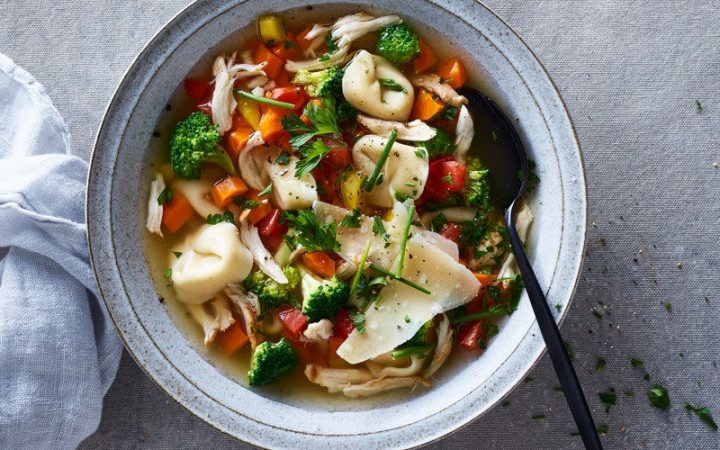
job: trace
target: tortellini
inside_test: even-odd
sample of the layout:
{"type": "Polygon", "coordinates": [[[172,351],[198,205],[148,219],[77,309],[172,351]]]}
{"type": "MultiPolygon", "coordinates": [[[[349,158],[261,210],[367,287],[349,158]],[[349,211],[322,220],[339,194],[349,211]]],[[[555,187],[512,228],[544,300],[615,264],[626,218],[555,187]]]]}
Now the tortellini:
{"type": "Polygon", "coordinates": [[[215,225],[204,225],[190,241],[189,248],[185,250],[172,267],[171,280],[180,301],[189,304],[200,304],[212,298],[222,290],[227,284],[240,282],[248,276],[253,265],[253,257],[249,250],[242,244],[238,230],[234,225],[226,222],[222,222],[215,225]]]}
{"type": "Polygon", "coordinates": [[[342,82],[343,95],[349,103],[360,111],[376,118],[404,122],[409,118],[414,103],[414,88],[408,79],[386,59],[361,49],[346,67],[342,82]],[[394,82],[399,87],[393,88],[383,87],[380,80],[389,80],[383,83],[394,82]]]}
{"type": "MultiPolygon", "coordinates": [[[[365,197],[371,204],[385,208],[392,207],[396,199],[401,201],[408,198],[417,199],[423,192],[428,175],[429,167],[427,152],[419,151],[417,147],[402,144],[395,142],[390,151],[383,170],[383,178],[365,197]]],[[[381,154],[387,142],[387,138],[375,135],[365,135],[359,139],[353,147],[352,153],[356,166],[368,176],[372,173],[381,154]]]]}

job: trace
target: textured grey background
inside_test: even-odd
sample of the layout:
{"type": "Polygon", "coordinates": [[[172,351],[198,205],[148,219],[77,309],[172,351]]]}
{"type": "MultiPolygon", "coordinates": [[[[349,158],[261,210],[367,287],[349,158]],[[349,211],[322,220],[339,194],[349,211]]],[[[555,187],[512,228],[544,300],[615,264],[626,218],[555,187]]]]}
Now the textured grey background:
{"type": "MultiPolygon", "coordinates": [[[[488,0],[488,4],[524,38],[546,66],[567,103],[583,148],[587,172],[590,221],[587,254],[575,302],[562,329],[576,353],[576,366],[598,424],[608,424],[608,433],[603,439],[607,448],[720,448],[720,436],[682,408],[685,401],[712,408],[720,420],[720,378],[716,362],[720,357],[720,296],[718,226],[720,219],[720,170],[712,165],[720,160],[720,1],[520,0],[488,0]],[[655,381],[669,389],[672,407],[668,413],[650,407],[645,394],[655,381]],[[613,388],[618,392],[618,405],[606,413],[596,393],[613,388]],[[594,371],[598,357],[605,357],[608,366],[601,374],[594,371]],[[632,368],[628,357],[643,358],[646,368],[632,368]],[[695,100],[702,102],[702,112],[696,112],[695,100]],[[662,305],[672,302],[670,314],[662,305]],[[634,398],[622,395],[632,389],[634,398]],[[646,369],[652,380],[643,380],[646,369]],[[593,308],[604,317],[594,317],[593,308]]],[[[100,117],[114,89],[133,58],[160,27],[186,4],[187,0],[144,1],[0,0],[0,50],[36,76],[44,85],[72,130],[76,153],[88,158],[100,117]]],[[[83,449],[180,448],[247,448],[207,426],[172,401],[125,354],[116,382],[106,398],[101,428],[82,445],[83,449]]],[[[526,381],[508,396],[509,405],[496,408],[466,428],[445,438],[431,448],[578,448],[580,444],[563,398],[553,388],[558,385],[546,356],[526,381]]]]}

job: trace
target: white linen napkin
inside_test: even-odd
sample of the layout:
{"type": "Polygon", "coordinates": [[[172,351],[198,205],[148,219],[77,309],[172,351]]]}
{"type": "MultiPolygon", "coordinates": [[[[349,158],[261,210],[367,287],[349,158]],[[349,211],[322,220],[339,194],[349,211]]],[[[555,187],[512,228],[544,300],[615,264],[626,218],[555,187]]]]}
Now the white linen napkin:
{"type": "Polygon", "coordinates": [[[89,263],[84,212],[87,163],[70,154],[70,136],[65,124],[41,85],[28,73],[0,53],[0,405],[0,449],[73,449],[98,427],[102,409],[102,400],[116,373],[122,350],[122,345],[98,296],[94,277],[89,263]]]}

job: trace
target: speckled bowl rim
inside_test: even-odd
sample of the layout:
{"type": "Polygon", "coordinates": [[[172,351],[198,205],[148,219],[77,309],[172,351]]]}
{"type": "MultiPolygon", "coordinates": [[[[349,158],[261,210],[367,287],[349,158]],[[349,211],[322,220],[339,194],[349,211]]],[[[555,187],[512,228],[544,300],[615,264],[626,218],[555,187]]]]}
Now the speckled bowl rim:
{"type": "MultiPolygon", "coordinates": [[[[94,170],[96,161],[101,149],[101,139],[108,126],[108,117],[114,108],[124,86],[133,73],[137,71],[140,61],[164,36],[181,19],[206,3],[212,1],[200,0],[185,7],[164,25],[141,51],[126,72],[118,86],[103,117],[96,137],[88,179],[86,210],[90,256],[101,296],[109,310],[112,319],[126,347],[131,355],[155,383],[182,406],[192,413],[220,431],[236,438],[262,446],[272,442],[265,439],[259,440],[247,435],[241,435],[216,423],[209,417],[205,417],[167,388],[152,369],[141,362],[133,352],[133,345],[127,340],[122,327],[118,324],[112,308],[108,302],[93,249],[97,243],[106,238],[101,227],[95,227],[95,223],[90,220],[92,205],[97,205],[91,187],[101,181],[94,170]]],[[[558,323],[562,323],[570,306],[577,284],[583,261],[586,241],[587,219],[586,182],[584,172],[585,165],[574,125],[565,104],[549,74],[535,54],[520,36],[501,18],[486,6],[481,3],[474,3],[474,7],[482,8],[496,19],[521,45],[541,71],[544,79],[549,85],[560,106],[562,117],[554,121],[563,120],[568,124],[575,157],[577,155],[580,171],[572,174],[581,182],[578,197],[573,199],[582,206],[574,212],[579,217],[576,233],[582,235],[577,250],[579,258],[571,273],[564,273],[573,277],[572,286],[567,290],[566,299],[561,312],[557,317],[558,323]]],[[[544,343],[538,337],[540,333],[535,322],[521,340],[518,348],[523,345],[531,347],[528,351],[532,356],[524,362],[515,377],[506,383],[494,400],[485,406],[480,413],[474,413],[472,409],[466,408],[464,417],[456,417],[436,432],[424,435],[419,439],[403,441],[394,445],[399,447],[420,446],[438,439],[468,424],[488,411],[512,391],[525,374],[535,366],[545,351],[544,343]]],[[[224,9],[217,9],[216,16],[246,2],[248,0],[237,0],[227,2],[224,9]]],[[[473,28],[472,24],[452,11],[434,2],[426,2],[449,13],[473,28]]],[[[307,437],[331,438],[334,436],[307,434],[307,437]]],[[[446,410],[439,410],[426,419],[441,414],[446,410]]],[[[525,85],[530,89],[525,78],[519,74],[525,85]]],[[[407,427],[416,426],[418,422],[407,424],[407,427]]],[[[502,364],[496,371],[504,369],[502,364]]],[[[469,3],[463,0],[455,3],[469,3]]]]}

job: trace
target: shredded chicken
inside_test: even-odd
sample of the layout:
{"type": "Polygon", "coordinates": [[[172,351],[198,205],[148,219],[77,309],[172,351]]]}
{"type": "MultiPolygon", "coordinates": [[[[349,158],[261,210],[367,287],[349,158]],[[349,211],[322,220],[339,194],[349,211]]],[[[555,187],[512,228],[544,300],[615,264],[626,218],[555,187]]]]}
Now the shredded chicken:
{"type": "Polygon", "coordinates": [[[270,155],[265,147],[260,147],[265,143],[260,132],[255,130],[250,136],[245,146],[238,156],[238,166],[241,177],[249,187],[255,190],[261,191],[271,182],[270,177],[266,169],[266,160],[270,155]]]}
{"type": "Polygon", "coordinates": [[[246,292],[240,285],[234,284],[229,284],[225,289],[225,293],[233,304],[240,312],[243,317],[246,333],[249,339],[252,351],[254,351],[258,344],[262,342],[263,336],[258,332],[257,316],[261,314],[261,306],[259,300],[255,294],[250,292],[246,292]]]}
{"type": "Polygon", "coordinates": [[[234,64],[235,53],[229,59],[222,55],[216,58],[213,64],[213,70],[215,89],[214,87],[211,103],[213,122],[218,125],[218,129],[222,134],[231,129],[232,125],[232,115],[237,105],[237,103],[233,94],[234,82],[239,79],[261,75],[265,75],[263,69],[265,63],[255,65],[251,64],[234,64]]]}
{"type": "Polygon", "coordinates": [[[467,153],[470,148],[474,135],[474,123],[466,106],[462,105],[459,112],[456,128],[455,149],[453,154],[454,158],[464,164],[465,162],[467,153]]]}
{"type": "Polygon", "coordinates": [[[264,92],[263,86],[271,80],[266,76],[257,76],[247,81],[246,85],[248,89],[251,89],[251,94],[263,96],[264,92]],[[262,92],[258,94],[256,90],[258,88],[262,89],[262,92]]]}
{"type": "Polygon", "coordinates": [[[304,39],[312,42],[305,51],[303,55],[309,58],[316,58],[316,51],[325,41],[325,40],[332,29],[332,25],[324,26],[319,24],[315,24],[311,30],[307,33],[304,39]]]}
{"type": "Polygon", "coordinates": [[[235,322],[228,300],[222,295],[218,295],[213,299],[202,304],[188,304],[187,307],[191,315],[197,323],[201,325],[204,335],[204,343],[206,346],[211,344],[219,333],[225,330],[235,322]]]}
{"type": "Polygon", "coordinates": [[[257,228],[249,222],[248,216],[251,210],[245,209],[241,215],[239,220],[241,240],[252,254],[255,262],[261,270],[271,278],[281,284],[287,284],[288,280],[282,269],[273,258],[270,252],[266,249],[261,240],[257,228]]]}
{"type": "Polygon", "coordinates": [[[323,319],[317,322],[310,323],[303,334],[305,340],[310,341],[314,341],[319,342],[326,341],[333,336],[333,323],[327,319],[323,319]]]}
{"type": "Polygon", "coordinates": [[[396,364],[405,362],[404,359],[397,361],[392,359],[389,353],[387,353],[374,358],[366,363],[367,367],[376,379],[381,379],[389,377],[409,377],[418,374],[422,369],[425,358],[415,355],[409,357],[409,365],[403,366],[399,366],[396,364]]]}
{"type": "Polygon", "coordinates": [[[417,376],[411,377],[394,377],[379,379],[375,379],[362,384],[351,385],[347,387],[342,391],[345,396],[353,398],[366,397],[374,395],[391,390],[402,388],[413,388],[420,385],[427,387],[431,385],[428,381],[421,377],[417,376]]]}
{"type": "Polygon", "coordinates": [[[467,98],[459,94],[448,84],[443,82],[441,78],[436,74],[417,74],[410,78],[411,83],[414,85],[428,90],[439,96],[442,101],[453,106],[458,107],[468,102],[467,98]]]}
{"type": "Polygon", "coordinates": [[[312,364],[308,364],[305,370],[305,374],[308,380],[313,383],[327,388],[329,393],[334,393],[341,392],[346,388],[355,384],[361,384],[372,380],[373,376],[369,371],[362,369],[344,369],[328,368],[312,364]]]}
{"type": "MultiPolygon", "coordinates": [[[[526,240],[530,225],[534,217],[531,208],[525,203],[517,214],[516,217],[515,223],[518,234],[523,244],[526,240]]],[[[509,283],[509,279],[515,276],[518,272],[514,254],[510,252],[504,260],[498,273],[498,279],[506,279],[500,283],[505,289],[509,283]]]]}
{"type": "Polygon", "coordinates": [[[473,270],[477,270],[484,266],[493,266],[498,264],[499,259],[506,254],[506,247],[499,245],[503,243],[503,237],[498,231],[493,231],[489,233],[489,237],[480,242],[475,248],[470,251],[469,259],[467,262],[467,266],[473,270]]]}
{"type": "Polygon", "coordinates": [[[446,315],[443,314],[443,318],[437,329],[437,345],[430,363],[423,373],[423,377],[427,379],[433,376],[438,369],[445,363],[452,349],[452,336],[453,332],[450,326],[450,322],[446,315]]]}
{"type": "Polygon", "coordinates": [[[161,173],[156,173],[155,178],[151,183],[148,204],[148,212],[146,224],[146,227],[149,232],[163,237],[161,228],[163,212],[163,204],[158,199],[160,195],[165,189],[165,185],[163,177],[161,173]]]}
{"type": "Polygon", "coordinates": [[[373,118],[362,114],[357,114],[357,121],[362,125],[369,129],[372,134],[387,137],[394,128],[397,132],[396,139],[400,141],[426,141],[433,138],[437,134],[436,130],[420,120],[414,120],[407,123],[373,118]]]}
{"type": "Polygon", "coordinates": [[[336,52],[315,59],[304,61],[286,61],[285,69],[291,72],[296,72],[302,69],[311,70],[321,70],[334,65],[341,64],[349,56],[350,46],[352,42],[363,36],[386,26],[403,22],[401,18],[393,15],[376,17],[361,12],[356,14],[340,17],[331,27],[316,25],[306,37],[306,39],[312,39],[315,46],[315,40],[320,40],[310,53],[314,54],[317,48],[325,38],[329,31],[338,48],[336,52]]]}

